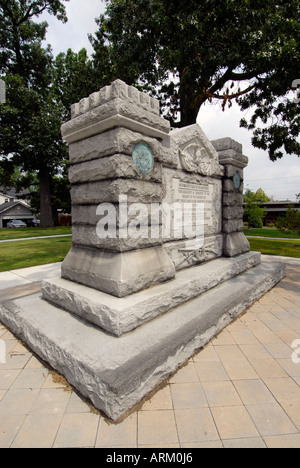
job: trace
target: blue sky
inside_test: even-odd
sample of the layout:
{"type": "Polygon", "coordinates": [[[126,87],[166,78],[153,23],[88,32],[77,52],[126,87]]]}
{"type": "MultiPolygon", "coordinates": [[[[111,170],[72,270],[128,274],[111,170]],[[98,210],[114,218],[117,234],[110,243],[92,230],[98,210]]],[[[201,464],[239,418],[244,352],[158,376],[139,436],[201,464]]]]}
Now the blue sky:
{"type": "MultiPolygon", "coordinates": [[[[245,171],[245,188],[249,188],[254,191],[261,187],[267,195],[276,199],[295,199],[295,194],[300,193],[300,159],[296,156],[286,156],[275,162],[270,161],[267,154],[263,151],[255,149],[251,144],[251,133],[239,127],[239,121],[243,116],[239,110],[238,106],[234,104],[232,108],[223,112],[219,104],[213,105],[208,104],[201,108],[197,121],[210,140],[226,137],[230,137],[243,144],[243,152],[249,159],[249,164],[245,171]]],[[[69,48],[76,52],[84,47],[91,53],[92,51],[87,34],[96,32],[97,26],[94,19],[105,11],[106,4],[104,0],[71,0],[65,4],[69,21],[65,25],[49,14],[39,17],[49,23],[46,43],[51,45],[55,56],[60,52],[64,52],[69,48]]]]}

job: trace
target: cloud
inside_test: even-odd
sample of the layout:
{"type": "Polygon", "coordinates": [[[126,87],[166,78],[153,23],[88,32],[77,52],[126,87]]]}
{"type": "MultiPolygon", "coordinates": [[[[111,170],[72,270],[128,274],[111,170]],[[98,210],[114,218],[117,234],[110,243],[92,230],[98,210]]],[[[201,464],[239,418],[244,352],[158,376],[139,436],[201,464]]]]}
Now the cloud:
{"type": "Polygon", "coordinates": [[[103,13],[106,7],[106,2],[103,0],[88,0],[84,2],[81,0],[71,0],[65,4],[68,20],[68,22],[64,24],[56,18],[46,13],[40,16],[39,21],[47,21],[48,25],[47,35],[45,43],[51,45],[54,56],[61,52],[66,52],[70,48],[75,52],[76,52],[85,47],[90,55],[92,52],[92,48],[88,38],[88,34],[93,34],[97,29],[95,18],[99,17],[101,13],[103,13]]]}
{"type": "MultiPolygon", "coordinates": [[[[252,134],[248,130],[240,128],[239,123],[242,115],[237,104],[235,102],[231,108],[223,112],[219,104],[202,106],[198,118],[198,122],[210,140],[226,137],[230,137],[243,144],[243,152],[249,159],[249,164],[245,171],[245,188],[249,188],[254,191],[261,187],[270,197],[274,195],[274,199],[294,199],[296,193],[300,193],[300,174],[299,159],[295,156],[286,156],[275,162],[270,161],[267,153],[253,147],[251,143],[252,134]]],[[[107,3],[103,0],[71,0],[65,4],[69,23],[64,24],[48,14],[41,15],[40,20],[45,20],[49,23],[46,44],[51,44],[54,56],[70,48],[76,52],[85,47],[90,55],[93,51],[88,39],[88,34],[94,34],[97,29],[95,18],[105,11],[107,3]]]]}
{"type": "Polygon", "coordinates": [[[243,144],[243,152],[249,159],[248,167],[244,171],[245,182],[244,183],[245,187],[255,191],[261,187],[269,197],[274,197],[274,199],[295,199],[295,194],[300,193],[300,173],[299,160],[297,156],[285,155],[282,159],[272,162],[269,158],[267,152],[253,147],[251,142],[252,132],[240,127],[239,124],[241,118],[245,116],[249,118],[249,114],[243,114],[235,102],[231,108],[227,109],[223,112],[219,104],[211,105],[207,104],[200,110],[197,121],[210,140],[226,137],[229,137],[243,144]]]}

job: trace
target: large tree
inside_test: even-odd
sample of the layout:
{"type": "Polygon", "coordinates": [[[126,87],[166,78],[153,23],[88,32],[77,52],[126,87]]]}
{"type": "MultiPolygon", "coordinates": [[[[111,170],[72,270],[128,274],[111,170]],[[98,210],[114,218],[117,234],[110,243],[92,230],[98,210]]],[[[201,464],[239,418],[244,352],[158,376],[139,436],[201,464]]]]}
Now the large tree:
{"type": "Polygon", "coordinates": [[[266,209],[262,205],[267,202],[270,202],[271,200],[264,192],[261,188],[254,192],[249,189],[246,190],[244,196],[244,214],[247,219],[249,228],[259,228],[263,227],[263,222],[265,217],[267,213],[266,209]]]}
{"type": "Polygon", "coordinates": [[[7,103],[0,105],[0,180],[2,185],[11,183],[18,188],[29,187],[35,202],[39,196],[41,227],[51,227],[55,221],[58,200],[62,200],[61,207],[69,206],[69,197],[63,200],[68,192],[63,188],[68,185],[66,168],[68,163],[67,145],[62,141],[60,129],[62,122],[70,118],[71,104],[90,94],[102,85],[101,76],[97,75],[85,49],[75,53],[70,50],[53,58],[50,46],[43,48],[42,41],[46,38],[47,22],[36,22],[36,18],[46,10],[64,22],[67,20],[63,0],[0,0],[0,73],[7,85],[7,103]],[[14,176],[16,166],[19,171],[18,180],[14,176]]]}
{"type": "Polygon", "coordinates": [[[108,81],[119,77],[128,83],[142,86],[161,99],[163,110],[174,126],[183,126],[195,123],[200,107],[207,101],[220,101],[224,109],[235,100],[245,109],[253,108],[254,112],[250,122],[243,120],[242,125],[254,131],[253,144],[268,151],[270,158],[274,160],[283,155],[282,148],[288,153],[300,155],[300,145],[297,140],[300,125],[298,101],[294,93],[289,96],[300,77],[300,26],[299,22],[300,0],[178,0],[174,2],[167,0],[111,0],[104,14],[97,19],[99,28],[92,40],[95,52],[94,59],[100,71],[104,68],[108,81]]]}
{"type": "Polygon", "coordinates": [[[70,119],[71,105],[77,102],[81,99],[100,89],[103,86],[107,84],[102,73],[100,73],[95,69],[93,61],[88,56],[86,49],[82,49],[76,53],[69,48],[66,53],[60,53],[55,59],[53,65],[52,92],[56,100],[61,103],[63,110],[62,120],[65,121],[70,119]]]}
{"type": "Polygon", "coordinates": [[[65,9],[62,2],[58,0],[0,0],[0,73],[6,83],[7,91],[6,96],[7,100],[5,104],[0,105],[0,133],[1,137],[0,146],[1,166],[6,174],[13,173],[15,166],[19,168],[23,174],[36,172],[39,180],[41,226],[46,227],[54,226],[50,192],[51,178],[57,171],[66,156],[65,146],[60,138],[61,112],[61,105],[53,99],[51,93],[52,71],[52,56],[50,48],[42,49],[42,42],[45,38],[47,26],[46,22],[38,23],[32,20],[45,11],[57,16],[61,21],[66,21],[65,9]]]}

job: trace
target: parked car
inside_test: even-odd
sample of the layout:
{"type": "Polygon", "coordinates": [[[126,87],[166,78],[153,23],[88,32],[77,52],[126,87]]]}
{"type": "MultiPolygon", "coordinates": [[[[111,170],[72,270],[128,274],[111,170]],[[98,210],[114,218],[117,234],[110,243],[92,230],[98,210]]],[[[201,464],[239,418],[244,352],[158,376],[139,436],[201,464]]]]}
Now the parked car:
{"type": "Polygon", "coordinates": [[[22,228],[27,227],[27,223],[26,225],[23,221],[19,220],[13,220],[7,223],[7,228],[22,228]]]}
{"type": "Polygon", "coordinates": [[[27,226],[30,227],[39,227],[40,223],[40,220],[29,220],[31,221],[27,221],[27,226]]]}

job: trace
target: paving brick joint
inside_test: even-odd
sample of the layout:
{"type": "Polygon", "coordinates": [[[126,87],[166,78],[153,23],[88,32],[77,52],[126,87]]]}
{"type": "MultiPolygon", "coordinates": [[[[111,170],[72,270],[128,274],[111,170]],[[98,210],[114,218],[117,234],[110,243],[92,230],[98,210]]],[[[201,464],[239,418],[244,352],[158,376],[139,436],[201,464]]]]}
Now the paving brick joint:
{"type": "MultiPolygon", "coordinates": [[[[40,360],[0,322],[0,341],[5,344],[5,362],[0,361],[0,448],[57,448],[61,447],[80,448],[207,448],[300,448],[300,363],[292,359],[293,353],[299,351],[294,345],[300,338],[300,261],[276,257],[276,261],[287,263],[287,276],[273,289],[267,293],[195,355],[155,392],[118,423],[111,423],[87,401],[71,388],[63,378],[40,360]]],[[[61,264],[12,271],[0,274],[0,303],[9,299],[30,294],[40,287],[40,279],[58,277],[61,264]]]]}

